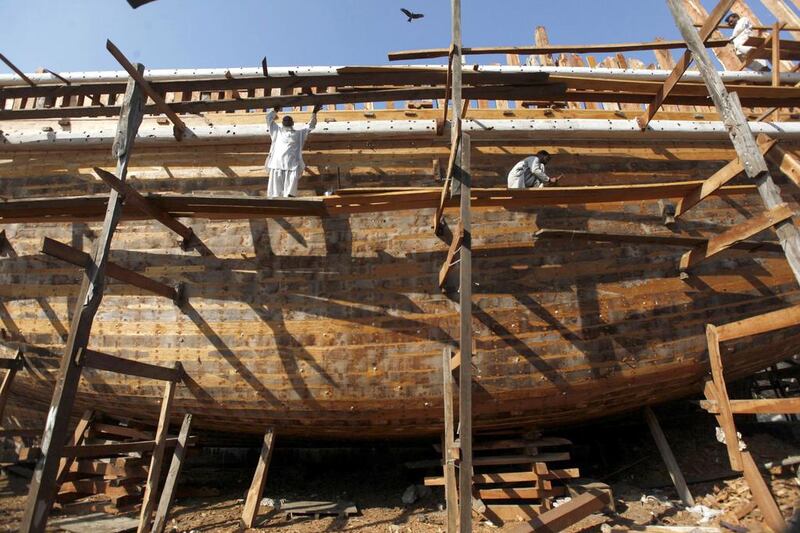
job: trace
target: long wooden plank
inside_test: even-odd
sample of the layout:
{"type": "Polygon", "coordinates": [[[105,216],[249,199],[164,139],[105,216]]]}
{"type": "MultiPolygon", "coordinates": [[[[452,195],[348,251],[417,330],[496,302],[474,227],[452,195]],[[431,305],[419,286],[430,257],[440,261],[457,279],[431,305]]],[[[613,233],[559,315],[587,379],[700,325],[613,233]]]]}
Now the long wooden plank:
{"type": "MultiPolygon", "coordinates": [[[[707,245],[709,238],[680,235],[647,235],[604,233],[578,230],[566,230],[542,228],[533,233],[536,239],[554,239],[617,243],[685,247],[690,248],[707,245]]],[[[762,241],[744,240],[731,244],[730,249],[734,249],[764,253],[782,253],[783,251],[779,243],[771,241],[762,241]]]]}
{"type": "Polygon", "coordinates": [[[186,414],[183,420],[166,480],[161,495],[151,531],[154,533],[162,533],[164,532],[170,508],[174,499],[178,478],[183,465],[188,448],[188,441],[192,418],[192,414],[186,414]]]}
{"type": "MultiPolygon", "coordinates": [[[[177,300],[179,296],[178,291],[174,288],[108,261],[106,265],[106,274],[110,277],[172,300],[177,300]]],[[[89,254],[55,240],[45,237],[42,246],[42,253],[86,269],[90,267],[92,259],[89,254]]]]}
{"type": "Polygon", "coordinates": [[[243,511],[242,519],[242,523],[245,528],[252,528],[258,513],[263,492],[266,483],[269,466],[274,448],[275,433],[273,427],[268,427],[265,432],[261,451],[258,462],[251,485],[248,491],[243,511]]]}
{"type": "Polygon", "coordinates": [[[767,525],[774,531],[778,532],[787,531],[786,523],[765,481],[753,459],[749,451],[743,451],[742,454],[744,476],[753,498],[762,514],[767,525]]]}
{"type": "Polygon", "coordinates": [[[154,90],[139,71],[110,40],[107,40],[106,47],[111,54],[120,64],[123,68],[139,85],[144,93],[154,102],[159,111],[165,114],[174,125],[176,138],[179,140],[187,133],[187,126],[180,118],[170,107],[161,95],[154,90]]]}
{"type": "Polygon", "coordinates": [[[95,166],[93,170],[104,182],[120,194],[125,196],[125,201],[136,208],[145,213],[182,237],[184,241],[184,248],[193,239],[194,235],[192,229],[184,225],[174,217],[152,202],[144,197],[135,189],[127,183],[121,181],[111,173],[95,166]]]}
{"type": "MultiPolygon", "coordinates": [[[[783,203],[781,192],[772,178],[747,121],[736,93],[728,93],[714,65],[711,61],[681,2],[677,0],[668,0],[668,4],[678,27],[694,56],[701,74],[716,108],[726,124],[730,138],[748,176],[756,181],[758,191],[767,209],[773,209],[783,203]]],[[[796,278],[800,283],[800,233],[791,221],[784,221],[775,227],[787,260],[796,278]]]]}
{"type": "MultiPolygon", "coordinates": [[[[169,427],[177,381],[168,381],[166,384],[155,434],[153,450],[142,502],[139,525],[136,533],[148,533],[151,528],[151,518],[156,506],[158,486],[161,478],[161,469],[169,427]]],[[[174,366],[175,373],[182,372],[182,366],[180,362],[176,362],[174,366]]]]}
{"type": "MultiPolygon", "coordinates": [[[[106,444],[86,444],[79,446],[65,446],[63,450],[65,457],[84,458],[102,458],[113,457],[117,455],[139,452],[152,452],[155,448],[158,441],[152,440],[141,441],[106,444]]],[[[164,440],[165,447],[172,447],[177,445],[177,438],[171,437],[164,440]]],[[[188,441],[189,445],[194,445],[197,441],[197,437],[191,437],[188,441]]]]}
{"type": "MultiPolygon", "coordinates": [[[[111,241],[122,211],[122,202],[118,193],[111,191],[103,224],[96,240],[92,256],[93,268],[85,269],[82,284],[76,300],[72,323],[61,362],[42,440],[41,449],[42,453],[37,462],[29,489],[25,510],[19,528],[29,533],[40,533],[45,531],[48,516],[56,493],[56,479],[80,376],[82,367],[74,363],[78,353],[87,346],[94,317],[102,300],[105,269],[108,259],[111,241]]],[[[119,120],[113,154],[117,159],[116,175],[124,182],[127,176],[128,162],[133,143],[142,118],[144,99],[141,91],[132,78],[128,83],[119,120]]],[[[143,65],[137,65],[137,72],[143,72],[143,65]]]]}
{"type": "Polygon", "coordinates": [[[454,533],[458,530],[459,504],[455,460],[453,449],[455,442],[455,428],[453,394],[453,377],[451,369],[452,348],[448,346],[443,348],[442,357],[443,398],[444,410],[444,430],[442,442],[443,466],[443,479],[445,487],[445,494],[447,518],[447,533],[454,533]]]}
{"type": "MultiPolygon", "coordinates": [[[[778,145],[766,154],[767,158],[774,164],[778,166],[780,171],[797,186],[800,187],[800,162],[797,157],[783,149],[780,145],[778,145]]],[[[760,143],[763,137],[763,133],[758,139],[760,143]]]]}
{"type": "Polygon", "coordinates": [[[89,349],[84,349],[81,355],[80,361],[83,366],[100,370],[113,372],[126,375],[171,382],[179,382],[183,379],[184,373],[181,365],[177,364],[172,368],[132,360],[119,357],[89,349]]]}
{"type": "Polygon", "coordinates": [[[711,324],[707,324],[706,332],[709,362],[713,381],[707,385],[712,385],[713,395],[719,406],[720,413],[718,418],[725,437],[727,450],[731,467],[734,471],[742,471],[742,459],[739,447],[739,441],[733,417],[723,371],[723,365],[719,345],[720,341],[717,328],[711,324]]]}
{"type": "MultiPolygon", "coordinates": [[[[727,164],[707,179],[698,187],[694,189],[677,203],[675,211],[675,217],[679,218],[704,199],[708,197],[721,187],[737,176],[744,172],[744,166],[738,158],[727,164]]],[[[762,154],[768,154],[777,144],[776,140],[765,136],[759,138],[759,149],[762,154]]]]}
{"type": "MultiPolygon", "coordinates": [[[[675,67],[666,80],[662,89],[658,91],[656,95],[643,114],[637,117],[637,122],[642,130],[646,129],[649,123],[655,115],[660,107],[664,102],[666,98],[688,68],[692,60],[692,52],[688,48],[677,63],[675,67]]],[[[695,36],[699,36],[700,46],[706,46],[714,31],[735,1],[736,0],[720,0],[698,32],[692,26],[691,30],[695,36]]],[[[683,39],[686,40],[686,34],[683,39]]]]}
{"type": "MultiPolygon", "coordinates": [[[[540,474],[533,470],[517,472],[510,472],[475,474],[473,477],[473,484],[492,484],[505,483],[528,482],[535,482],[541,480],[566,480],[580,477],[579,469],[575,468],[570,469],[548,469],[548,473],[540,474]]],[[[424,484],[430,486],[445,486],[445,481],[444,477],[434,477],[425,477],[424,484]]]]}
{"type": "Polygon", "coordinates": [[[610,504],[609,492],[596,490],[586,492],[555,508],[541,514],[528,522],[507,527],[507,531],[514,533],[547,532],[561,531],[566,528],[593,513],[601,510],[610,504]]]}
{"type": "Polygon", "coordinates": [[[675,488],[684,505],[690,506],[694,506],[694,500],[680,468],[655,414],[649,406],[645,406],[643,410],[644,416],[653,437],[675,488]]]}
{"type": "Polygon", "coordinates": [[[790,307],[770,312],[722,325],[716,327],[720,342],[728,341],[759,334],[795,326],[800,324],[800,305],[790,307]]]}
{"type": "Polygon", "coordinates": [[[707,244],[695,248],[685,253],[680,260],[680,269],[684,271],[694,267],[698,264],[730,248],[736,243],[743,241],[764,230],[790,218],[794,214],[789,204],[781,204],[729,229],[721,234],[708,240],[707,244]]]}
{"type": "MultiPolygon", "coordinates": [[[[579,54],[594,53],[657,50],[686,49],[686,43],[681,40],[658,40],[646,42],[618,43],[583,45],[514,46],[476,47],[463,47],[462,55],[468,55],[522,54],[527,55],[554,54],[579,54]]],[[[444,48],[425,49],[388,52],[388,61],[393,61],[447,57],[450,49],[444,48]]],[[[731,42],[726,39],[709,39],[705,44],[710,47],[722,47],[727,45],[731,42]]]]}
{"type": "MultiPolygon", "coordinates": [[[[800,414],[800,398],[768,398],[764,399],[730,400],[731,413],[735,414],[800,414]]],[[[715,401],[704,400],[700,402],[701,407],[712,414],[719,414],[719,404],[715,401]]]]}
{"type": "Polygon", "coordinates": [[[554,487],[551,489],[543,489],[524,487],[514,487],[511,488],[476,489],[476,493],[481,500],[531,499],[566,495],[566,487],[554,487]]]}

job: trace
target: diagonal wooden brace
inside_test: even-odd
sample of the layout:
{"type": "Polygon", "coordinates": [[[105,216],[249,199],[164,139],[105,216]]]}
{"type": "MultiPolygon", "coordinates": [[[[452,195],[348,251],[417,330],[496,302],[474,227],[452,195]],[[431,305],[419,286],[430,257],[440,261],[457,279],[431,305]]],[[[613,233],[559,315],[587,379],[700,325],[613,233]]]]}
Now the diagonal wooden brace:
{"type": "Polygon", "coordinates": [[[460,220],[453,234],[452,239],[446,259],[440,270],[439,274],[438,283],[440,288],[444,287],[448,274],[454,263],[454,259],[460,248],[463,242],[464,236],[464,230],[462,222],[460,220]]]}

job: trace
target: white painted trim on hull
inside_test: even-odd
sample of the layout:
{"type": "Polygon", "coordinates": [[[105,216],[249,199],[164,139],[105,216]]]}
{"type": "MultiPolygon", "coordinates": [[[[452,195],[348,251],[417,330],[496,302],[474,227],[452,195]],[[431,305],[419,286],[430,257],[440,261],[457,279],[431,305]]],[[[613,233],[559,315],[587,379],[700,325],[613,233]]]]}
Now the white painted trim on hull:
{"type": "MultiPolygon", "coordinates": [[[[626,80],[664,81],[672,71],[663,70],[575,67],[483,65],[465,65],[463,70],[475,70],[489,72],[516,73],[546,72],[555,75],[566,75],[593,78],[608,78],[626,80]]],[[[239,68],[183,69],[145,69],[145,77],[151,81],[185,80],[215,78],[222,78],[228,75],[238,78],[253,78],[264,77],[260,67],[244,67],[239,68]]],[[[89,71],[87,72],[66,72],[58,74],[72,83],[98,83],[127,80],[128,76],[125,71],[89,71]]],[[[343,66],[295,66],[291,67],[269,67],[269,77],[338,75],[337,70],[343,66]]],[[[750,71],[719,71],[720,75],[725,82],[771,83],[771,73],[761,73],[750,71]]],[[[62,81],[47,73],[30,73],[26,75],[36,83],[62,85],[62,81]]],[[[24,81],[16,74],[0,74],[0,87],[12,85],[25,85],[24,81]]],[[[800,73],[781,72],[781,81],[787,83],[800,83],[800,73]]],[[[432,68],[444,70],[444,65],[393,65],[382,68],[432,68]]],[[[681,79],[686,82],[703,82],[699,72],[687,71],[681,79]]]]}
{"type": "MultiPolygon", "coordinates": [[[[652,120],[647,130],[642,132],[634,120],[576,119],[556,119],[548,120],[526,119],[474,120],[463,120],[463,129],[477,139],[504,140],[597,140],[601,141],[622,140],[650,142],[689,141],[730,141],[723,122],[652,120]]],[[[43,131],[40,125],[19,126],[13,122],[4,123],[12,126],[0,132],[0,151],[49,149],[55,146],[64,148],[109,145],[113,142],[116,129],[116,120],[106,120],[73,127],[68,130],[43,131]]],[[[348,141],[363,137],[367,139],[386,138],[432,138],[435,134],[437,123],[433,120],[385,120],[381,121],[348,121],[323,123],[313,132],[311,141],[348,141]]],[[[221,125],[187,122],[190,133],[181,141],[182,145],[210,143],[240,144],[251,143],[268,143],[266,124],[221,125]]],[[[754,134],[764,133],[782,140],[800,140],[800,122],[749,122],[750,127],[754,134]]],[[[140,127],[136,143],[149,145],[176,145],[171,126],[151,123],[140,127]]]]}

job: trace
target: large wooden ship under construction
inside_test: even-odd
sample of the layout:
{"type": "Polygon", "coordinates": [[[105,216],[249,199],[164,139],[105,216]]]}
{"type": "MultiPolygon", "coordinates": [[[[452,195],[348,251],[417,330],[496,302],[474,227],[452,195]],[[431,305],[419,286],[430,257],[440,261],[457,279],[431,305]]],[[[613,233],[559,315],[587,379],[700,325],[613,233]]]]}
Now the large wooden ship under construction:
{"type": "MultiPolygon", "coordinates": [[[[697,71],[689,69],[642,131],[637,119],[646,113],[676,65],[669,49],[683,53],[683,41],[585,47],[550,47],[541,28],[536,49],[507,50],[508,66],[464,65],[461,108],[445,112],[451,73],[447,66],[311,67],[144,71],[145,84],[153,92],[129,155],[126,183],[140,193],[150,211],[128,193],[112,243],[104,295],[92,326],[88,349],[130,360],[168,366],[180,361],[185,372],[172,416],[193,412],[195,428],[260,434],[270,425],[282,436],[343,439],[404,438],[439,435],[443,428],[442,349],[459,347],[458,240],[458,199],[441,194],[452,172],[451,141],[454,124],[470,138],[465,158],[471,177],[472,405],[475,428],[541,427],[574,424],[701,392],[709,371],[705,324],[722,324],[800,304],[797,281],[772,231],[739,239],[726,250],[682,271],[684,253],[703,254],[718,236],[765,211],[752,179],[729,168],[738,155],[697,71]],[[298,199],[267,199],[264,160],[269,147],[263,110],[277,105],[303,123],[314,103],[325,105],[303,153],[308,166],[298,199]],[[555,187],[507,191],[506,174],[515,162],[544,148],[554,155],[548,172],[565,176],[555,187]],[[704,181],[727,167],[730,181],[706,196],[704,181]],[[654,49],[654,65],[624,57],[619,51],[654,49]],[[444,198],[444,225],[433,231],[440,198],[444,198]],[[164,223],[164,217],[192,231],[183,236],[164,223]]],[[[0,342],[10,357],[21,349],[25,365],[13,382],[11,404],[44,412],[50,404],[88,258],[104,222],[115,164],[112,149],[129,72],[0,75],[0,228],[4,233],[0,272],[0,342]]],[[[722,64],[724,85],[738,96],[791,212],[798,210],[796,160],[800,128],[790,108],[800,105],[800,75],[791,68],[800,49],[793,41],[770,40],[768,30],[753,43],[769,58],[779,41],[785,65],[774,74],[746,71],[718,32],[706,41],[722,64]]],[[[157,419],[163,385],[144,378],[84,369],[73,411],[95,406],[118,418],[157,419]]],[[[736,355],[726,362],[726,379],[742,377],[797,353],[800,328],[790,328],[723,346],[736,355]]],[[[697,1],[685,2],[700,25],[708,16],[697,1]]],[[[738,2],[732,9],[756,17],[738,2]]]]}

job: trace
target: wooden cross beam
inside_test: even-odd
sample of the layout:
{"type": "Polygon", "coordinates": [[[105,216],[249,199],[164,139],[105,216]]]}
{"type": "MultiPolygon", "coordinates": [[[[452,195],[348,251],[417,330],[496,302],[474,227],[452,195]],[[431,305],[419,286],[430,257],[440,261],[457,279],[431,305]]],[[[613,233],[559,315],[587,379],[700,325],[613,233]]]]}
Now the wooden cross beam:
{"type": "Polygon", "coordinates": [[[461,135],[460,127],[461,123],[460,120],[456,120],[453,127],[458,127],[458,133],[451,138],[451,147],[445,176],[445,180],[442,188],[438,204],[434,216],[433,228],[436,235],[440,235],[442,222],[443,212],[447,202],[448,195],[451,191],[452,180],[457,154],[460,149],[461,135]]]}
{"type": "MultiPolygon", "coordinates": [[[[64,457],[85,458],[97,458],[112,457],[118,455],[139,452],[153,452],[160,441],[156,440],[140,441],[104,444],[86,444],[78,446],[68,446],[64,448],[64,457]]],[[[178,443],[177,437],[170,437],[163,440],[163,447],[175,447],[178,443]]],[[[197,437],[190,437],[188,440],[188,445],[194,445],[197,441],[197,437]]]]}
{"type": "Polygon", "coordinates": [[[79,363],[86,367],[127,375],[176,383],[183,380],[184,374],[182,366],[177,365],[172,368],[131,360],[92,350],[84,349],[79,356],[79,363]]]}
{"type": "Polygon", "coordinates": [[[112,173],[98,167],[92,168],[98,176],[110,187],[115,190],[124,197],[125,202],[147,214],[183,238],[182,248],[187,249],[193,240],[194,236],[193,230],[183,224],[170,214],[162,209],[151,201],[144,197],[134,188],[130,184],[122,182],[112,173]]]}
{"type": "Polygon", "coordinates": [[[36,83],[29,78],[18,68],[4,55],[0,52],[0,60],[4,63],[31,87],[36,87],[36,83]]]}
{"type": "MultiPolygon", "coordinates": [[[[72,321],[53,394],[41,445],[41,455],[37,461],[31,483],[24,513],[19,528],[28,533],[44,533],[56,492],[58,468],[63,452],[82,367],[76,363],[77,355],[87,347],[94,317],[103,298],[104,276],[112,238],[121,215],[122,202],[118,193],[112,190],[109,196],[104,221],[95,244],[91,268],[85,269],[82,284],[75,305],[72,321]]],[[[118,124],[116,138],[112,153],[117,159],[116,174],[123,182],[126,178],[130,152],[143,115],[144,97],[138,84],[131,78],[128,83],[118,124]]],[[[141,73],[145,68],[138,64],[137,71],[141,73]]]]}
{"type": "MultiPolygon", "coordinates": [[[[106,274],[110,277],[152,293],[168,298],[176,302],[181,302],[181,291],[131,270],[120,266],[107,260],[106,267],[106,274]]],[[[43,241],[42,253],[86,269],[91,268],[92,260],[89,254],[55,240],[45,237],[43,241]]]]}
{"type": "Polygon", "coordinates": [[[454,259],[462,244],[464,236],[464,228],[460,220],[452,236],[452,240],[448,252],[446,259],[440,270],[438,282],[440,288],[444,287],[448,274],[454,263],[454,259]]]}
{"type": "Polygon", "coordinates": [[[105,47],[136,82],[141,88],[144,93],[153,101],[158,109],[168,117],[173,124],[174,128],[174,133],[177,140],[181,140],[187,131],[187,127],[177,114],[172,110],[161,95],[153,89],[144,77],[114,44],[108,39],[105,47]]]}
{"type": "MultiPolygon", "coordinates": [[[[659,90],[643,114],[637,117],[637,123],[642,130],[646,129],[648,125],[670,92],[675,86],[688,68],[692,60],[692,56],[691,47],[688,48],[681,57],[664,83],[663,87],[659,90]]],[[[721,0],[710,14],[708,18],[699,31],[700,39],[705,46],[718,25],[733,4],[737,0],[721,0]]],[[[695,31],[693,27],[691,31],[695,31]]]]}

